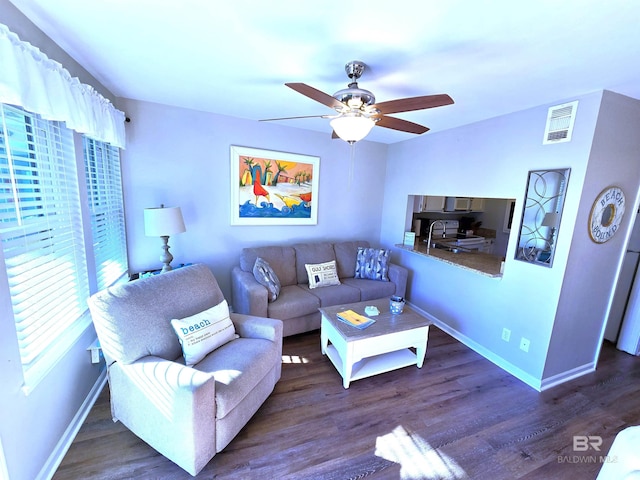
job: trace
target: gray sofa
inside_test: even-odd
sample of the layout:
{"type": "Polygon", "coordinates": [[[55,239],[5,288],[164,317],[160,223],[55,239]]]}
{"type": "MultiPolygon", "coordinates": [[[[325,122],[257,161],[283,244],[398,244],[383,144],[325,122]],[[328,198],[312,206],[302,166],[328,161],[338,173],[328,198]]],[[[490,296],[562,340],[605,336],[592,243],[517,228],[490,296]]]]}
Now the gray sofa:
{"type": "Polygon", "coordinates": [[[271,246],[244,248],[240,257],[240,264],[232,269],[232,298],[234,311],[246,314],[279,319],[283,320],[283,335],[287,336],[320,328],[321,315],[318,308],[334,305],[382,298],[394,295],[405,296],[408,273],[406,268],[390,263],[388,267],[388,281],[382,281],[359,278],[354,279],[358,247],[371,247],[367,241],[346,241],[335,243],[326,242],[297,244],[289,246],[271,246]],[[340,285],[310,289],[305,264],[316,264],[330,261],[335,259],[340,285]],[[275,301],[269,302],[268,290],[255,279],[253,272],[254,265],[258,256],[267,261],[279,279],[281,286],[280,293],[275,301]]]}
{"type": "Polygon", "coordinates": [[[181,345],[170,323],[171,319],[183,319],[220,304],[224,299],[217,282],[209,268],[203,265],[193,265],[174,270],[167,273],[112,287],[95,294],[89,301],[90,310],[107,365],[113,419],[121,422],[144,441],[192,475],[196,475],[209,461],[229,443],[270,395],[281,374],[282,336],[282,321],[231,313],[230,317],[238,337],[215,349],[193,366],[185,366],[181,345]]]}

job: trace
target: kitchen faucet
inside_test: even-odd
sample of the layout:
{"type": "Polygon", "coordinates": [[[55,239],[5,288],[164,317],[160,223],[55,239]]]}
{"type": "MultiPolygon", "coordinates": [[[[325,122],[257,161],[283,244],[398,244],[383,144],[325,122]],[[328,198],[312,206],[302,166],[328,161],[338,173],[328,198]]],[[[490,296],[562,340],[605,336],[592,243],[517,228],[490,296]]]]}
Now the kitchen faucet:
{"type": "Polygon", "coordinates": [[[426,253],[429,254],[429,252],[431,245],[431,241],[433,228],[436,223],[440,223],[442,225],[443,231],[442,238],[446,238],[446,225],[443,221],[439,220],[436,220],[430,224],[428,239],[426,253]]]}

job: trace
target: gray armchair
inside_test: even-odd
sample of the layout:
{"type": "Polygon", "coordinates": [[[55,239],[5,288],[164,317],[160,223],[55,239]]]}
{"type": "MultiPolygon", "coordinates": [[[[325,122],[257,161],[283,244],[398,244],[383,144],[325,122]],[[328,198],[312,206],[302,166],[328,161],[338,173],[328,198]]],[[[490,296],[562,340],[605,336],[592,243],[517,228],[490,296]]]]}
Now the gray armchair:
{"type": "Polygon", "coordinates": [[[205,265],[193,265],[152,277],[109,288],[98,293],[89,300],[90,310],[107,364],[113,421],[120,421],[145,442],[192,475],[196,475],[216,453],[224,449],[270,395],[281,374],[282,322],[278,320],[231,313],[231,319],[239,337],[219,347],[194,366],[185,366],[179,341],[170,324],[171,319],[188,317],[219,304],[224,298],[213,273],[205,265]]]}

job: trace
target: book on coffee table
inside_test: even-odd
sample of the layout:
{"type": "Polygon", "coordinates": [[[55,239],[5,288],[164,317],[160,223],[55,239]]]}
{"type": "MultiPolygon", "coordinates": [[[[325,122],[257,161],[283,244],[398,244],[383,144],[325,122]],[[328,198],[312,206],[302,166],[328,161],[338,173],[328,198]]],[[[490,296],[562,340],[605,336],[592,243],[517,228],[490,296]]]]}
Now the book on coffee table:
{"type": "Polygon", "coordinates": [[[337,318],[343,322],[352,326],[359,329],[363,329],[366,328],[375,322],[375,320],[359,314],[351,310],[345,310],[336,314],[337,318]]]}

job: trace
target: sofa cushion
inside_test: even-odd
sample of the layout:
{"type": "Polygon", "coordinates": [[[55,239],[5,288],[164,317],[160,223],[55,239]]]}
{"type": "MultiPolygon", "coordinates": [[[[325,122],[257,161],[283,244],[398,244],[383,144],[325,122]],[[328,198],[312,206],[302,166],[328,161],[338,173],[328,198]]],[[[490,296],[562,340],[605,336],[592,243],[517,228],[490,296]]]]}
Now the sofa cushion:
{"type": "Polygon", "coordinates": [[[271,302],[276,300],[280,292],[281,285],[279,279],[267,261],[260,257],[258,257],[253,268],[253,274],[256,281],[267,288],[269,293],[268,297],[268,301],[271,302]]]}
{"type": "Polygon", "coordinates": [[[243,248],[240,260],[240,266],[243,271],[252,272],[257,258],[260,257],[267,261],[274,271],[280,282],[281,286],[294,285],[298,283],[296,273],[296,252],[292,247],[270,246],[262,247],[243,248]]]}
{"type": "Polygon", "coordinates": [[[393,282],[386,282],[363,279],[349,278],[342,280],[343,284],[350,286],[359,290],[360,292],[360,301],[365,301],[387,297],[395,294],[396,286],[393,282]]]}
{"type": "Polygon", "coordinates": [[[318,298],[320,302],[320,307],[332,306],[344,303],[352,303],[361,301],[359,289],[343,284],[330,286],[322,288],[308,289],[308,286],[299,286],[304,290],[306,289],[307,291],[318,298]]]}
{"type": "Polygon", "coordinates": [[[371,245],[366,241],[346,241],[333,244],[335,254],[339,278],[353,278],[355,273],[356,257],[357,257],[358,247],[368,247],[371,245]]]}
{"type": "Polygon", "coordinates": [[[235,329],[229,315],[228,303],[224,300],[217,305],[204,311],[182,319],[172,319],[171,324],[174,329],[182,347],[184,360],[186,365],[193,365],[199,362],[208,354],[217,348],[235,338],[235,329]]]}
{"type": "Polygon", "coordinates": [[[295,251],[297,283],[305,285],[309,283],[305,264],[316,264],[328,262],[336,259],[332,243],[321,242],[319,243],[314,243],[298,244],[293,246],[295,251]]]}
{"type": "Polygon", "coordinates": [[[307,272],[309,283],[309,288],[312,289],[335,285],[339,285],[340,281],[338,277],[335,260],[319,264],[306,264],[305,267],[307,272]]]}
{"type": "Polygon", "coordinates": [[[355,272],[354,278],[359,278],[383,281],[389,281],[388,274],[390,250],[358,247],[355,272]]]}
{"type": "Polygon", "coordinates": [[[220,347],[208,355],[199,363],[192,368],[197,370],[214,374],[215,384],[216,418],[223,418],[237,406],[272,368],[274,364],[281,361],[276,343],[265,339],[245,338],[239,338],[234,341],[220,347]]]}
{"type": "Polygon", "coordinates": [[[301,285],[283,286],[280,295],[276,301],[268,304],[268,317],[283,320],[294,318],[317,312],[321,305],[318,297],[310,293],[308,287],[303,289],[301,285]]]}

